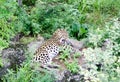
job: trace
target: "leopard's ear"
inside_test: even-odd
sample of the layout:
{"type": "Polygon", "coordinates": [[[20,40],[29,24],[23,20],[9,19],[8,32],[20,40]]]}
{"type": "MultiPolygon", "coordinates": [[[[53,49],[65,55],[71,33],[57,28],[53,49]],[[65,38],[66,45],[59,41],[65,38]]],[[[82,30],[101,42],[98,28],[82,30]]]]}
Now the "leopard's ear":
{"type": "Polygon", "coordinates": [[[56,30],[56,31],[52,34],[55,35],[60,32],[61,32],[62,28],[61,30],[60,28],[56,30]]]}
{"type": "Polygon", "coordinates": [[[66,29],[60,28],[56,30],[53,34],[53,35],[57,35],[62,33],[66,33],[67,35],[67,33],[66,29]]]}
{"type": "Polygon", "coordinates": [[[52,38],[53,38],[57,40],[60,40],[62,38],[68,38],[69,37],[68,32],[64,29],[58,29],[53,33],[52,38]]]}

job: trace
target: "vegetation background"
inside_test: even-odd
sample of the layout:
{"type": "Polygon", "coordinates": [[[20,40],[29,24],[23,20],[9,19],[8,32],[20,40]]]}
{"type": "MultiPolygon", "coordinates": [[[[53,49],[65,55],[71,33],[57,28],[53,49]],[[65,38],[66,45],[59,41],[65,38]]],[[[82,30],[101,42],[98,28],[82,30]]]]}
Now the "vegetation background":
{"type": "MultiPolygon", "coordinates": [[[[84,75],[86,79],[88,77],[92,79],[91,81],[87,80],[84,82],[119,82],[120,80],[120,1],[118,0],[23,0],[22,5],[19,5],[18,1],[22,1],[20,0],[0,0],[0,51],[1,51],[6,48],[9,47],[11,39],[12,38],[19,33],[22,33],[24,37],[25,36],[30,36],[35,37],[39,34],[40,34],[46,39],[48,39],[55,30],[59,28],[65,28],[69,32],[69,36],[72,38],[79,40],[86,38],[87,39],[87,43],[86,44],[87,48],[82,52],[85,54],[88,64],[92,67],[91,71],[86,70],[81,68],[79,72],[79,73],[84,75]],[[107,50],[105,51],[101,51],[100,49],[103,44],[106,40],[108,41],[107,50]],[[101,70],[100,68],[99,70],[97,64],[101,63],[101,70]]],[[[37,72],[30,69],[30,67],[29,58],[28,61],[24,62],[22,66],[15,71],[11,69],[9,69],[9,71],[5,76],[1,78],[1,81],[6,82],[47,82],[48,79],[49,81],[50,82],[54,82],[55,79],[46,72],[45,74],[41,74],[37,72]]],[[[72,64],[68,65],[68,69],[72,71],[72,72],[76,72],[76,67],[78,66],[74,66],[74,61],[72,66],[72,64]]],[[[0,67],[2,67],[2,61],[0,58],[0,67]]]]}

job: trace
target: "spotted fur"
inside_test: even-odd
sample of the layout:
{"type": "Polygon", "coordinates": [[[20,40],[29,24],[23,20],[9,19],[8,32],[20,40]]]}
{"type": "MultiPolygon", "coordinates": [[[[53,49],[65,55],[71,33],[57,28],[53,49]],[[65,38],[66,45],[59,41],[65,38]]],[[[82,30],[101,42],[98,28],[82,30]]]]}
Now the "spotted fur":
{"type": "Polygon", "coordinates": [[[65,40],[68,38],[68,34],[66,30],[62,29],[60,29],[56,30],[53,34],[53,36],[41,45],[35,53],[34,57],[34,61],[37,62],[39,62],[43,64],[50,64],[51,63],[53,58],[57,55],[58,55],[60,50],[60,46],[64,45],[65,44],[65,40]]]}

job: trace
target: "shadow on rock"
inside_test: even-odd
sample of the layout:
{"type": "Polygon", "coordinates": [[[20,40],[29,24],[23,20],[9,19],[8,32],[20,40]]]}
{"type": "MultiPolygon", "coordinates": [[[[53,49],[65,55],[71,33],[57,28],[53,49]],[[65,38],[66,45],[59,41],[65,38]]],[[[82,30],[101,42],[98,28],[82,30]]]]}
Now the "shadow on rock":
{"type": "Polygon", "coordinates": [[[7,69],[12,68],[10,69],[16,70],[16,68],[21,66],[22,62],[26,59],[24,54],[24,50],[23,47],[25,47],[21,45],[21,46],[16,45],[16,47],[12,47],[4,49],[1,53],[2,54],[1,57],[3,65],[0,69],[0,77],[1,77],[5,74],[7,73],[7,69]]]}
{"type": "Polygon", "coordinates": [[[60,78],[58,78],[60,79],[54,82],[84,82],[84,76],[79,74],[74,74],[67,70],[64,70],[66,71],[62,71],[64,72],[62,73],[60,78]]]}

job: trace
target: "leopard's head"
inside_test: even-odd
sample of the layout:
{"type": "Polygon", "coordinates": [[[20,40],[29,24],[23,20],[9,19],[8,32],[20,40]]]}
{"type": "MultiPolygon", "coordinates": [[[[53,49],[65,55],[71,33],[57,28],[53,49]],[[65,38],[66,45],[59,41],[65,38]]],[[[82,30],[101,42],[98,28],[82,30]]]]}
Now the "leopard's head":
{"type": "Polygon", "coordinates": [[[53,34],[52,38],[55,39],[58,43],[59,44],[64,44],[69,37],[68,32],[64,29],[57,29],[53,34]]]}

